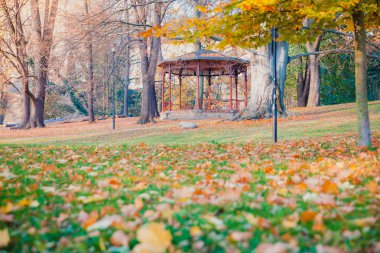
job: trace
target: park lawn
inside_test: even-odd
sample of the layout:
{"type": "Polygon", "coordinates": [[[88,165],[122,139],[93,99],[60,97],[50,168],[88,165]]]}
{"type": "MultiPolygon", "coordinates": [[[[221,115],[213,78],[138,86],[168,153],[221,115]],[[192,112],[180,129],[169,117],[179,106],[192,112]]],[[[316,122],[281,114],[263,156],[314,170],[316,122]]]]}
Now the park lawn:
{"type": "Polygon", "coordinates": [[[176,129],[175,123],[162,123],[144,128],[148,137],[136,134],[134,142],[119,143],[120,133],[101,132],[97,137],[91,136],[65,139],[61,136],[53,142],[46,141],[36,142],[24,136],[27,145],[2,144],[0,152],[0,251],[27,252],[232,252],[299,252],[375,252],[380,250],[380,137],[378,121],[380,103],[371,104],[373,148],[357,148],[354,131],[353,105],[320,108],[312,110],[296,109],[300,115],[282,119],[280,123],[289,127],[282,131],[282,141],[276,145],[270,144],[270,121],[246,122],[233,122],[226,127],[217,122],[211,123],[200,122],[199,130],[184,131],[176,129]],[[157,131],[178,133],[176,141],[160,144],[157,131]],[[252,127],[259,129],[257,139],[246,139],[232,133],[250,133],[252,127]],[[151,138],[158,138],[150,143],[142,142],[151,138]],[[188,134],[193,136],[193,142],[185,138],[188,134]],[[216,135],[208,138],[207,133],[216,135]]]}
{"type": "MultiPolygon", "coordinates": [[[[158,121],[157,124],[137,125],[137,117],[127,119],[117,119],[116,130],[111,130],[111,119],[103,120],[91,125],[86,122],[62,124],[49,124],[45,129],[15,130],[0,129],[0,144],[26,144],[49,145],[83,145],[106,144],[138,144],[142,142],[151,145],[166,144],[164,145],[193,144],[208,142],[228,143],[233,142],[239,143],[252,142],[270,142],[272,133],[272,123],[271,119],[232,122],[215,119],[211,120],[199,120],[194,122],[198,124],[199,128],[191,130],[182,130],[178,125],[179,121],[158,121]]],[[[317,137],[334,134],[356,133],[356,109],[354,103],[329,106],[323,106],[315,108],[298,108],[290,109],[290,117],[279,119],[279,140],[293,140],[317,137]]],[[[370,102],[369,109],[370,113],[371,129],[375,133],[380,131],[380,101],[370,102]]]]}

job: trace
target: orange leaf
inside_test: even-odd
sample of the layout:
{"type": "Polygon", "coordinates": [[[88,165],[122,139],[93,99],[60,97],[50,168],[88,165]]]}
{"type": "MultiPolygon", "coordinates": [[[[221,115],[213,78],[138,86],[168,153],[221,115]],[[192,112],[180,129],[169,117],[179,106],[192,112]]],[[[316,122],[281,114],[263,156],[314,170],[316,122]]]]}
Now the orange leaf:
{"type": "Polygon", "coordinates": [[[379,193],[378,192],[378,187],[379,187],[377,183],[376,182],[372,180],[372,181],[369,182],[365,184],[366,189],[373,194],[379,193]]]}
{"type": "Polygon", "coordinates": [[[86,229],[88,227],[95,223],[98,219],[99,218],[99,214],[95,211],[93,212],[91,212],[89,216],[87,218],[82,224],[82,227],[86,229]]]}
{"type": "Polygon", "coordinates": [[[317,213],[313,211],[309,210],[305,211],[301,214],[301,220],[302,222],[306,222],[313,221],[317,215],[317,213]]]}
{"type": "Polygon", "coordinates": [[[338,186],[334,183],[328,180],[325,180],[325,181],[321,187],[321,191],[324,193],[333,194],[338,194],[339,192],[338,186]]]}
{"type": "Polygon", "coordinates": [[[322,214],[317,214],[319,215],[316,215],[313,226],[313,231],[319,232],[323,232],[327,229],[326,228],[323,222],[323,218],[322,214]]]}

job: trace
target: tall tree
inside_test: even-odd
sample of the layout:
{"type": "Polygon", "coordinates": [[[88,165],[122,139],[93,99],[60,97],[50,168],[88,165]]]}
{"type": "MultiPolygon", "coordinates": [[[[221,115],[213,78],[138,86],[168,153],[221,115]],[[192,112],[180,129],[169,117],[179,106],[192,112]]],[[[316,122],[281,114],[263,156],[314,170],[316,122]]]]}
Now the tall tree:
{"type": "Polygon", "coordinates": [[[45,127],[44,120],[45,96],[45,91],[48,79],[49,61],[53,39],[53,35],[59,0],[52,0],[51,4],[49,0],[45,0],[43,24],[41,18],[39,0],[31,0],[31,6],[32,20],[36,47],[35,58],[37,81],[37,88],[34,105],[35,113],[31,119],[31,123],[32,127],[45,127]]]}
{"type": "MultiPolygon", "coordinates": [[[[141,112],[138,122],[140,124],[145,124],[149,122],[154,122],[155,117],[159,116],[157,105],[157,99],[155,89],[155,79],[156,71],[159,55],[161,40],[159,36],[146,37],[140,32],[138,40],[138,45],[141,64],[140,62],[141,79],[143,87],[142,97],[141,112]],[[147,46],[150,41],[150,47],[147,46]]],[[[162,3],[158,2],[154,3],[146,0],[133,0],[131,1],[133,9],[134,22],[139,26],[143,27],[154,26],[159,27],[161,23],[162,19],[161,15],[162,11],[162,3]],[[149,17],[152,17],[152,25],[149,24],[149,17]]]]}
{"type": "Polygon", "coordinates": [[[20,78],[22,86],[22,90],[21,90],[23,102],[22,127],[25,128],[30,128],[30,116],[31,110],[30,101],[36,101],[29,89],[29,60],[30,58],[27,52],[27,45],[28,41],[26,35],[24,21],[21,16],[24,13],[23,8],[25,3],[19,0],[15,0],[12,5],[8,4],[5,0],[0,0],[0,12],[2,14],[6,28],[3,30],[8,32],[9,36],[1,36],[0,41],[0,52],[12,67],[14,71],[20,74],[20,78]]]}

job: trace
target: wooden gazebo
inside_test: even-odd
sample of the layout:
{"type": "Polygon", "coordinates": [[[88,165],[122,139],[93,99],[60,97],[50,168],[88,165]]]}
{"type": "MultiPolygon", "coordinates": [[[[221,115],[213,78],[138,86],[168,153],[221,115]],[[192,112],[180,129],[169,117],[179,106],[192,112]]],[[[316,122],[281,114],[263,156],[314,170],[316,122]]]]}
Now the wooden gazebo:
{"type": "Polygon", "coordinates": [[[161,104],[162,108],[162,112],[173,110],[173,104],[180,110],[187,110],[191,109],[204,112],[235,112],[242,109],[240,103],[246,107],[248,100],[248,89],[247,70],[249,65],[249,61],[233,57],[229,57],[217,52],[209,50],[202,49],[195,52],[184,55],[176,58],[164,60],[158,65],[162,71],[161,104]],[[229,105],[223,108],[215,109],[214,105],[219,102],[218,99],[212,99],[212,92],[213,78],[223,76],[229,77],[229,98],[229,105]],[[183,104],[182,99],[183,79],[186,77],[196,77],[196,89],[193,109],[183,104]],[[173,77],[178,77],[177,96],[175,103],[173,103],[172,96],[172,82],[173,77]],[[208,80],[206,92],[206,96],[201,103],[201,78],[208,80]],[[239,99],[239,75],[243,75],[244,85],[240,84],[243,90],[239,99]],[[166,77],[168,73],[168,79],[166,77]]]}

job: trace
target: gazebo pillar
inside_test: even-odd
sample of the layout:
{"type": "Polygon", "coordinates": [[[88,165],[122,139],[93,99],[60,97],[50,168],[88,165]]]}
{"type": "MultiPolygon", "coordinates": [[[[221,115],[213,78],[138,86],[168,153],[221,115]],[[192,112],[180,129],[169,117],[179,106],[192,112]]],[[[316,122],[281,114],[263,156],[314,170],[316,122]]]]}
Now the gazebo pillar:
{"type": "Polygon", "coordinates": [[[164,70],[162,74],[162,82],[161,97],[161,110],[162,112],[165,111],[165,87],[164,89],[165,83],[165,79],[166,71],[164,70]]]}
{"type": "Polygon", "coordinates": [[[245,104],[245,108],[247,108],[248,104],[248,82],[247,69],[244,73],[244,84],[245,94],[245,98],[244,102],[245,104]]]}
{"type": "Polygon", "coordinates": [[[179,110],[181,110],[181,106],[182,94],[182,74],[180,70],[179,77],[179,110]]]}
{"type": "Polygon", "coordinates": [[[196,101],[196,109],[199,110],[200,110],[200,63],[198,60],[197,65],[197,72],[196,70],[197,78],[197,84],[196,101]]]}
{"type": "Polygon", "coordinates": [[[239,108],[238,93],[238,73],[236,69],[235,78],[235,110],[237,111],[239,110],[238,106],[239,108]]]}
{"type": "Polygon", "coordinates": [[[232,68],[231,66],[229,71],[230,83],[230,109],[232,112],[233,108],[232,93],[233,79],[232,68]]]}
{"type": "Polygon", "coordinates": [[[211,71],[209,71],[208,80],[208,93],[207,91],[208,95],[208,108],[206,109],[210,110],[211,108],[211,88],[212,82],[211,71]]]}
{"type": "Polygon", "coordinates": [[[169,110],[172,111],[172,69],[170,63],[169,66],[169,110]]]}

